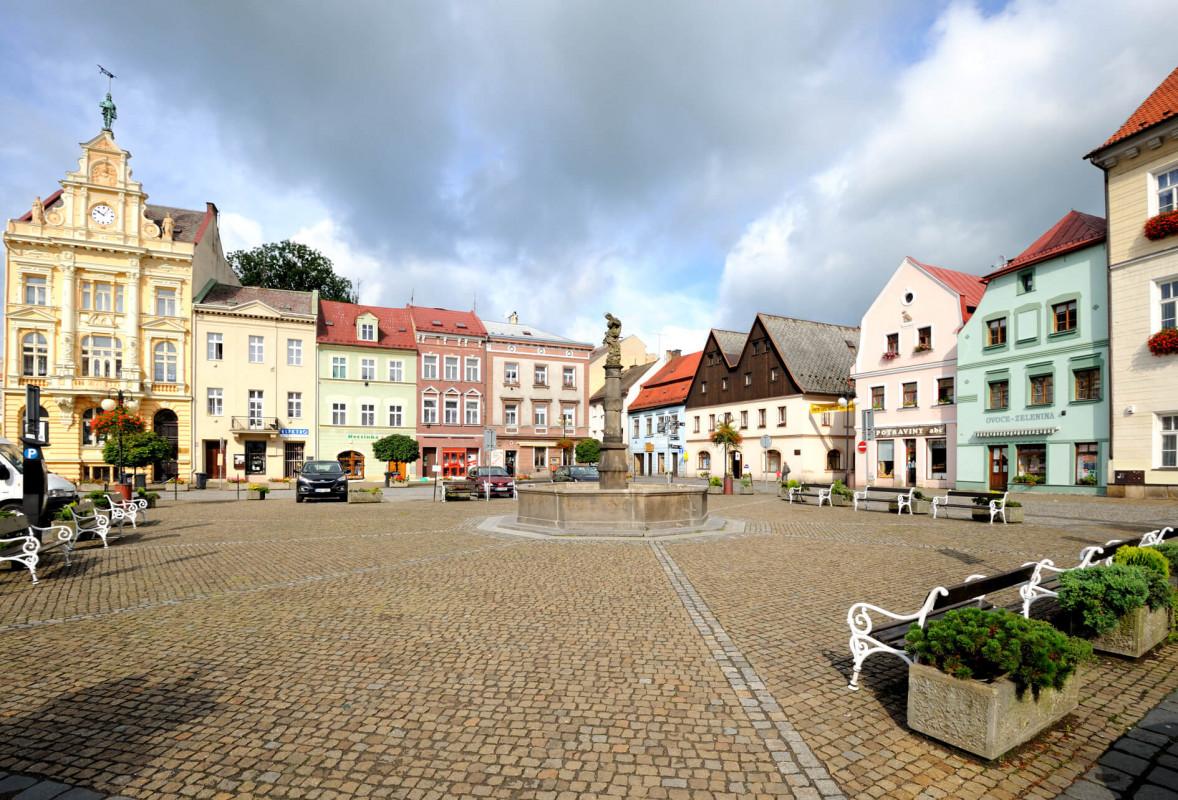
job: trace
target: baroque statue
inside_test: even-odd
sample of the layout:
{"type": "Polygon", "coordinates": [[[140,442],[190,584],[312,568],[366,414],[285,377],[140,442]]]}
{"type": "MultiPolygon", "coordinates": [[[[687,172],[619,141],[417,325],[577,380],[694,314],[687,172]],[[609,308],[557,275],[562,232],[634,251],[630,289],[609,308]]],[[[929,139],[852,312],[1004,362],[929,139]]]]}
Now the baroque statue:
{"type": "Polygon", "coordinates": [[[169,241],[173,240],[174,221],[168,212],[162,221],[162,239],[169,241]]]}
{"type": "Polygon", "coordinates": [[[38,195],[33,202],[31,210],[31,220],[34,224],[43,225],[45,222],[45,209],[41,198],[38,195]]]}
{"type": "Polygon", "coordinates": [[[608,367],[613,366],[622,367],[620,343],[620,336],[622,324],[620,320],[608,312],[604,315],[607,321],[607,331],[603,343],[608,349],[608,354],[605,365],[608,367]]]}
{"type": "Polygon", "coordinates": [[[99,106],[103,117],[103,130],[108,131],[112,131],[112,123],[117,117],[117,111],[110,92],[108,92],[104,101],[100,102],[99,106]]]}

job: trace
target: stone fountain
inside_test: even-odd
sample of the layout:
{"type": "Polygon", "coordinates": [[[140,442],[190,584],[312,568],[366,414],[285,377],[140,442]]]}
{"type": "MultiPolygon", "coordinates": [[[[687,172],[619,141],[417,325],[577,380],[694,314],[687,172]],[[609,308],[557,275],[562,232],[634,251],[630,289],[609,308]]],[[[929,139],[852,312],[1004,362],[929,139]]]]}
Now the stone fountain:
{"type": "Polygon", "coordinates": [[[518,510],[516,516],[496,520],[495,529],[563,536],[662,536],[725,529],[725,521],[708,517],[706,487],[679,485],[629,485],[627,478],[627,448],[623,439],[621,381],[622,365],[620,347],[621,321],[607,313],[608,328],[603,343],[609,348],[605,368],[605,427],[599,467],[599,484],[583,483],[526,484],[518,487],[518,510]]]}

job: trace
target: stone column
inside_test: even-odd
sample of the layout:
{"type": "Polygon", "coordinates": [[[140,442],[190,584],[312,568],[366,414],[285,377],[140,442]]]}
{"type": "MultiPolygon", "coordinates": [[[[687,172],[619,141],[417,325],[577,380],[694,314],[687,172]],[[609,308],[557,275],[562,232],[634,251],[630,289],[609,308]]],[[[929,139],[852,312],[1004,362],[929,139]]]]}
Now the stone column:
{"type": "Polygon", "coordinates": [[[129,263],[124,312],[125,328],[124,327],[125,347],[123,365],[123,372],[129,391],[139,391],[142,374],[140,359],[140,286],[141,274],[139,258],[132,258],[129,263]]]}
{"type": "Polygon", "coordinates": [[[75,356],[76,338],[75,300],[76,292],[76,269],[72,253],[65,253],[59,270],[62,278],[61,293],[61,336],[59,340],[61,344],[61,352],[57,354],[58,367],[57,371],[64,387],[70,388],[76,373],[76,360],[75,356]]]}
{"type": "Polygon", "coordinates": [[[599,467],[601,489],[625,489],[627,485],[627,469],[626,446],[624,442],[621,419],[622,404],[620,376],[623,368],[619,365],[606,364],[605,369],[605,398],[604,403],[605,415],[603,441],[599,467]]]}

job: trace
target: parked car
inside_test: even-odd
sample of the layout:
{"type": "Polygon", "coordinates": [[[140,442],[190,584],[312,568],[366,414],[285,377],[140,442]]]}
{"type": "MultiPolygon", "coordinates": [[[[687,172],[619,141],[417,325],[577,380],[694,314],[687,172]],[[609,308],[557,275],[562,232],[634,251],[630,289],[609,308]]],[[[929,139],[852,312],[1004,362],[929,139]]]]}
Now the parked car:
{"type": "Polygon", "coordinates": [[[348,479],[338,461],[326,460],[322,461],[306,461],[297,474],[295,501],[300,503],[307,499],[335,499],[347,502],[348,494],[348,479]]]}
{"type": "MultiPolygon", "coordinates": [[[[8,439],[0,438],[0,507],[19,511],[23,502],[23,453],[17,444],[8,439]]],[[[48,471],[45,485],[46,489],[45,495],[46,511],[51,512],[72,502],[76,502],[79,497],[76,485],[59,475],[48,471]]]]}
{"type": "Polygon", "coordinates": [[[447,479],[444,483],[445,492],[447,498],[468,496],[474,498],[485,496],[484,484],[490,483],[492,497],[510,497],[514,495],[514,479],[502,466],[476,466],[469,469],[465,477],[447,479]]]}
{"type": "Polygon", "coordinates": [[[561,466],[556,468],[553,472],[552,480],[555,482],[595,482],[600,480],[600,476],[597,467],[592,465],[573,465],[571,466],[561,466]]]}

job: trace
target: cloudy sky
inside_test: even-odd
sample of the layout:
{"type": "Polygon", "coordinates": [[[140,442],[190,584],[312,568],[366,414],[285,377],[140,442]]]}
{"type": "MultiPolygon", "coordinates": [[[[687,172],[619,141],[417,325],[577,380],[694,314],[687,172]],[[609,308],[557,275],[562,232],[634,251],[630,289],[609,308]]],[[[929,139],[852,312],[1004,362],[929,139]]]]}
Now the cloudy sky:
{"type": "Polygon", "coordinates": [[[1104,140],[1174,67],[1178,26],[1172,0],[961,2],[445,2],[199,2],[86,4],[0,0],[0,201],[7,216],[18,216],[76,165],[77,145],[101,127],[97,105],[107,87],[95,64],[115,71],[116,133],[153,202],[197,208],[214,200],[229,249],[290,237],[324,250],[360,287],[363,302],[472,307],[489,319],[517,310],[525,321],[586,340],[600,337],[602,312],[611,310],[652,347],[699,349],[710,326],[747,330],[756,311],[854,324],[904,255],[978,274],[1016,254],[1070,208],[1103,214],[1102,174],[1081,157],[1104,140]]]}

